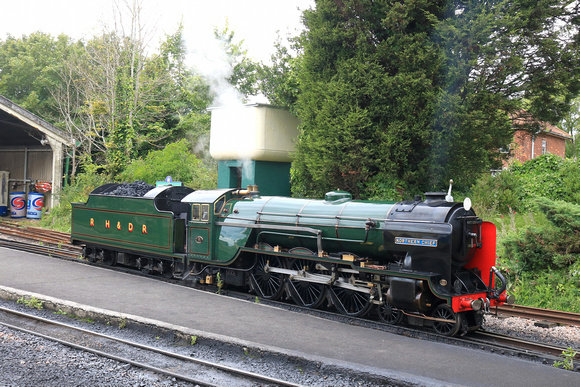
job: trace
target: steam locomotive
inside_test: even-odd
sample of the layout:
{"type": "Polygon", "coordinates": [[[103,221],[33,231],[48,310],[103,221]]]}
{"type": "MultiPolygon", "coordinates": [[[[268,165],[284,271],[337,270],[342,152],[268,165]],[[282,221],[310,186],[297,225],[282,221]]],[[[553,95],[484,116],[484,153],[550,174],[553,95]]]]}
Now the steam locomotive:
{"type": "Polygon", "coordinates": [[[255,186],[243,189],[194,190],[181,186],[158,186],[140,197],[111,196],[119,184],[108,184],[94,189],[86,203],[72,203],[72,243],[82,245],[85,259],[111,265],[118,264],[131,266],[146,272],[154,272],[170,278],[193,279],[201,283],[249,289],[265,299],[276,300],[285,297],[304,307],[317,308],[325,303],[346,315],[360,317],[371,311],[387,324],[397,324],[405,320],[408,324],[431,327],[438,333],[450,336],[477,329],[482,326],[484,312],[492,307],[512,300],[506,293],[506,280],[495,267],[496,230],[492,223],[483,221],[476,216],[468,199],[463,203],[454,202],[449,192],[431,192],[408,201],[394,202],[355,202],[347,191],[328,192],[322,200],[275,197],[261,197],[255,186]]]}

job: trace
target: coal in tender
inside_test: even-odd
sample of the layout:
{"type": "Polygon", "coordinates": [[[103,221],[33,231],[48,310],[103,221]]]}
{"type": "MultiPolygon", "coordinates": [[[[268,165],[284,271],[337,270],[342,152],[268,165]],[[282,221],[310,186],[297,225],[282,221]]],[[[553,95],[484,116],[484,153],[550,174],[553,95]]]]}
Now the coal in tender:
{"type": "Polygon", "coordinates": [[[115,189],[107,193],[108,195],[117,196],[137,197],[141,197],[145,195],[149,191],[155,187],[143,181],[136,181],[132,183],[122,183],[115,189]]]}

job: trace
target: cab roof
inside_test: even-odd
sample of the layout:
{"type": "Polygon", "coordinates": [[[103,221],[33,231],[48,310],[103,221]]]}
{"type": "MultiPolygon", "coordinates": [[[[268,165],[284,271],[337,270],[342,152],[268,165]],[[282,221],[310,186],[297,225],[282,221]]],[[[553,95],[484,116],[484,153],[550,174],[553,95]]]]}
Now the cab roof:
{"type": "Polygon", "coordinates": [[[213,203],[221,197],[226,194],[236,190],[228,189],[216,189],[214,190],[201,190],[195,191],[189,194],[181,200],[184,203],[213,203]]]}

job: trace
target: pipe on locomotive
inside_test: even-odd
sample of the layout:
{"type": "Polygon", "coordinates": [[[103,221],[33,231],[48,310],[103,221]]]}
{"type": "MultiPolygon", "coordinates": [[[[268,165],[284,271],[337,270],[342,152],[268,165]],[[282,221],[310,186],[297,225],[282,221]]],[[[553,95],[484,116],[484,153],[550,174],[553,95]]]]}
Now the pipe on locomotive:
{"type": "Polygon", "coordinates": [[[498,269],[494,266],[492,266],[490,270],[490,275],[488,291],[488,297],[491,299],[498,299],[502,293],[506,290],[507,283],[505,278],[498,269]],[[492,288],[493,278],[493,274],[495,274],[499,279],[502,283],[502,285],[499,290],[493,290],[492,288]]]}
{"type": "Polygon", "coordinates": [[[259,196],[258,185],[248,185],[246,189],[242,190],[243,189],[239,189],[233,192],[234,195],[241,196],[259,196]]]}

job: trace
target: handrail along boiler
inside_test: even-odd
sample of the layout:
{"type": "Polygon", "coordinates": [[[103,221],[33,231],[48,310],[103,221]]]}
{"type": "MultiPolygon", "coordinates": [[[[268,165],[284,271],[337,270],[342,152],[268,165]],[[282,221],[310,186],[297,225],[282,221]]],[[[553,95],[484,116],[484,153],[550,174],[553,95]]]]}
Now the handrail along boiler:
{"type": "Polygon", "coordinates": [[[86,203],[72,203],[72,242],[84,246],[84,255],[91,261],[134,266],[144,271],[160,273],[168,277],[196,279],[205,283],[219,282],[219,286],[248,287],[262,297],[273,300],[285,297],[302,306],[316,308],[326,302],[345,315],[364,316],[375,306],[380,320],[395,325],[404,319],[412,325],[429,326],[440,334],[453,335],[479,328],[482,324],[484,310],[513,300],[505,292],[506,280],[495,267],[496,230],[492,223],[483,221],[476,216],[468,199],[463,203],[454,202],[450,192],[426,192],[424,201],[419,195],[414,200],[397,202],[376,202],[354,201],[349,193],[342,191],[328,192],[323,200],[260,196],[256,186],[245,189],[194,190],[177,186],[159,186],[141,197],[123,197],[110,195],[117,184],[110,184],[94,189],[86,203]],[[502,283],[495,289],[495,279],[502,283]]]}

